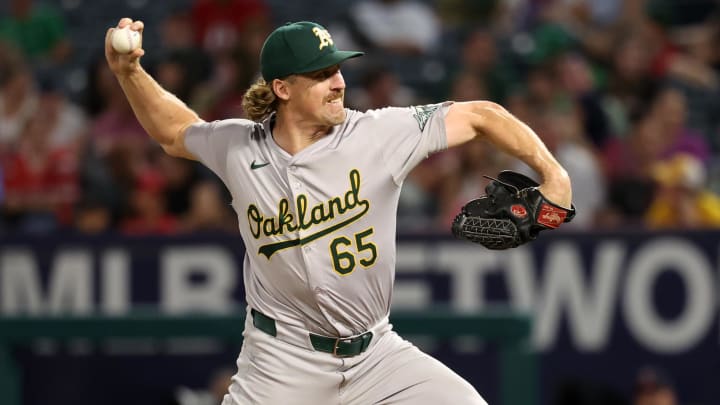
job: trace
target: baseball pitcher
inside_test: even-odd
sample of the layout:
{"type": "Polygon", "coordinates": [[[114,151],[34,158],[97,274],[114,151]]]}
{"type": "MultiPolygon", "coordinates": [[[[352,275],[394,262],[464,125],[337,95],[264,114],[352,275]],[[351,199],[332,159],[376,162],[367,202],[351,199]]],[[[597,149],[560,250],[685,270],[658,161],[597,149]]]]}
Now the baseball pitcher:
{"type": "MultiPolygon", "coordinates": [[[[122,55],[112,48],[112,27],[106,37],[106,58],[142,125],[169,155],[200,161],[220,177],[230,191],[245,245],[244,278],[248,308],[242,349],[237,360],[237,370],[222,405],[241,404],[433,404],[487,404],[473,387],[451,370],[397,335],[388,321],[395,271],[395,218],[401,186],[408,173],[430,154],[481,137],[529,164],[543,179],[535,190],[560,209],[572,206],[569,177],[531,129],[495,103],[480,101],[461,103],[445,102],[429,105],[358,112],[344,108],[345,83],[340,68],[342,62],[363,53],[337,50],[329,31],[313,22],[296,22],[280,26],[267,37],[260,55],[262,77],[246,93],[243,106],[248,118],[205,122],[146,73],[141,66],[142,47],[122,55]]],[[[123,17],[117,28],[129,27],[141,33],[144,23],[123,17]]]]}

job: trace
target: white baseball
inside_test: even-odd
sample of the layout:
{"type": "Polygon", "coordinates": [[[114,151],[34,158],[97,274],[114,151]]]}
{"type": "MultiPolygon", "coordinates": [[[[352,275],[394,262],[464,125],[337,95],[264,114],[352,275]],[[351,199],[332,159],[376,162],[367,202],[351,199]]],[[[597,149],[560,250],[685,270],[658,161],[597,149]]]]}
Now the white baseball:
{"type": "Polygon", "coordinates": [[[141,36],[139,32],[131,29],[129,25],[123,28],[117,28],[113,30],[111,41],[112,46],[117,53],[122,53],[124,54],[129,53],[141,46],[141,36]]]}

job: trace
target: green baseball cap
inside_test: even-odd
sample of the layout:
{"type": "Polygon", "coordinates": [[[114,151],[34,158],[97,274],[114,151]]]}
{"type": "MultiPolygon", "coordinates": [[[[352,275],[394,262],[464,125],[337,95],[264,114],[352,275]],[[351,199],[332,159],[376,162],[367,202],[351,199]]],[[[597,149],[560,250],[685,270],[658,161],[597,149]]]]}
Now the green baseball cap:
{"type": "Polygon", "coordinates": [[[364,52],[348,51],[341,51],[337,49],[328,31],[323,26],[312,22],[302,21],[300,22],[288,23],[274,30],[267,38],[262,48],[260,58],[260,67],[263,78],[267,82],[293,74],[306,73],[326,68],[355,57],[362,56],[364,52]]]}

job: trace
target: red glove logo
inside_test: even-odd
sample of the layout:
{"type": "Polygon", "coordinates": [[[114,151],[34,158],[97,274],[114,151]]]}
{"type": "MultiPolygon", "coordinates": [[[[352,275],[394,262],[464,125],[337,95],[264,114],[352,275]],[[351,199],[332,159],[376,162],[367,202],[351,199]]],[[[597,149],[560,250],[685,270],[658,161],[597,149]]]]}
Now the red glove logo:
{"type": "Polygon", "coordinates": [[[567,211],[558,207],[554,207],[544,202],[541,207],[537,222],[542,225],[546,226],[549,228],[556,228],[560,226],[563,222],[567,215],[567,211]]]}
{"type": "Polygon", "coordinates": [[[511,214],[512,213],[515,217],[520,218],[525,218],[527,215],[527,211],[523,205],[517,204],[515,204],[510,207],[511,214]]]}

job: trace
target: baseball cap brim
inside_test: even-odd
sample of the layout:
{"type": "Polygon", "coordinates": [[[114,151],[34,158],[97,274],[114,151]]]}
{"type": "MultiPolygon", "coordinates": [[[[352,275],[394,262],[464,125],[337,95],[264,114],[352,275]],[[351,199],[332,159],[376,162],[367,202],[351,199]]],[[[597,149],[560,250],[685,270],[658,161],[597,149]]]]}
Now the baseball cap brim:
{"type": "Polygon", "coordinates": [[[319,70],[321,70],[340,63],[346,60],[364,55],[364,52],[354,51],[342,51],[338,50],[330,53],[325,54],[307,65],[296,70],[294,73],[307,73],[319,70]]]}

